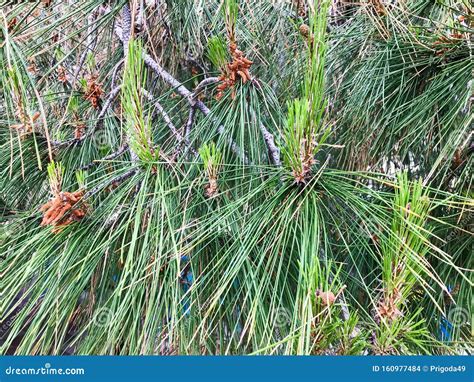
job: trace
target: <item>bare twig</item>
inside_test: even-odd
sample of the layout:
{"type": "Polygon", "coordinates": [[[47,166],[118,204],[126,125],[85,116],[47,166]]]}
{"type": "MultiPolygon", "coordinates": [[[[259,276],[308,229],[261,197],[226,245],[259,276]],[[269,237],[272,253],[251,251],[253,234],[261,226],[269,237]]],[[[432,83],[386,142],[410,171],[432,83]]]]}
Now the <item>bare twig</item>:
{"type": "Polygon", "coordinates": [[[178,143],[180,146],[183,142],[186,143],[186,149],[191,151],[195,155],[197,155],[197,151],[186,142],[186,139],[181,134],[175,127],[170,117],[159,102],[154,99],[152,94],[146,90],[142,89],[143,94],[144,94],[148,101],[152,102],[157,110],[161,115],[172,133],[178,141],[178,143]]]}
{"type": "MultiPolygon", "coordinates": [[[[180,95],[188,101],[192,107],[195,105],[197,109],[201,111],[205,116],[209,116],[211,113],[210,109],[201,101],[197,100],[194,100],[193,93],[163,68],[148,54],[144,52],[143,58],[146,65],[150,68],[160,77],[166,82],[180,95]]],[[[125,44],[124,32],[124,28],[128,28],[131,24],[131,18],[129,6],[125,4],[122,16],[122,30],[118,27],[116,28],[116,32],[120,40],[125,44]]],[[[249,164],[250,162],[246,155],[243,151],[231,137],[227,137],[227,141],[231,149],[236,155],[242,159],[245,164],[249,164]]],[[[220,124],[217,130],[220,135],[225,135],[225,128],[220,124]]]]}
{"type": "Polygon", "coordinates": [[[192,57],[188,54],[187,54],[186,58],[186,62],[192,66],[193,66],[201,70],[203,76],[207,78],[208,72],[207,73],[207,68],[202,64],[198,62],[198,60],[192,57]]]}
{"type": "Polygon", "coordinates": [[[124,59],[122,58],[116,65],[112,73],[111,80],[111,87],[114,88],[115,86],[116,79],[118,74],[118,72],[124,63],[124,59]]]}
{"type": "Polygon", "coordinates": [[[106,156],[99,160],[96,160],[80,168],[82,170],[87,170],[101,163],[99,162],[112,160],[118,157],[124,153],[128,150],[128,146],[129,145],[125,144],[116,151],[106,156]]]}
{"type": "MultiPolygon", "coordinates": [[[[262,134],[267,147],[270,160],[275,166],[280,166],[282,165],[280,157],[280,150],[276,145],[274,140],[274,136],[268,131],[264,125],[260,121],[259,127],[262,134]]],[[[251,82],[256,86],[260,88],[260,83],[256,80],[251,82]]],[[[255,116],[255,111],[252,109],[252,111],[255,116]]]]}
{"type": "Polygon", "coordinates": [[[193,123],[194,123],[195,113],[195,107],[190,107],[188,117],[188,119],[185,126],[185,130],[184,134],[186,142],[187,141],[189,141],[189,139],[193,123]]]}
{"type": "Polygon", "coordinates": [[[196,99],[199,94],[203,91],[206,86],[219,82],[219,78],[217,77],[210,77],[201,81],[196,87],[193,93],[193,98],[196,99]]]}

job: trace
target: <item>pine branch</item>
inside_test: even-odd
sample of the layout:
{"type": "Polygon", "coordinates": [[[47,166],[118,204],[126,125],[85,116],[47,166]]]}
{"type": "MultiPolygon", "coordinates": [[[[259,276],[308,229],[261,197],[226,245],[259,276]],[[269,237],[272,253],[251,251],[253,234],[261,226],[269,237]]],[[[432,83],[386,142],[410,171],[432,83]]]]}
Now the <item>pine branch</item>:
{"type": "Polygon", "coordinates": [[[108,110],[119,93],[121,89],[121,84],[112,89],[103,105],[101,110],[97,118],[96,123],[92,130],[87,133],[80,138],[76,138],[65,141],[51,141],[52,145],[56,148],[62,148],[81,143],[89,137],[95,134],[96,131],[101,129],[103,125],[103,121],[106,114],[108,110]]]}

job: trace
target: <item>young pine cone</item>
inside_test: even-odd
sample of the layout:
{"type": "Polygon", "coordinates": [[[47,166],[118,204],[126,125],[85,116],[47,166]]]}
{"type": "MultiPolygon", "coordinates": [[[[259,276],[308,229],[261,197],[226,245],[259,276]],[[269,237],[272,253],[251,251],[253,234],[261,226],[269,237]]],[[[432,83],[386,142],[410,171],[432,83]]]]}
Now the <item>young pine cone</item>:
{"type": "Polygon", "coordinates": [[[322,304],[326,306],[330,306],[334,304],[336,298],[334,294],[330,291],[322,291],[318,290],[316,293],[316,296],[322,300],[322,304]]]}
{"type": "Polygon", "coordinates": [[[302,36],[307,37],[309,36],[309,26],[305,24],[301,24],[299,28],[299,31],[302,36]]]}
{"type": "Polygon", "coordinates": [[[218,191],[217,180],[213,178],[209,179],[209,183],[206,187],[205,190],[205,194],[208,198],[212,198],[215,197],[218,191]]]}

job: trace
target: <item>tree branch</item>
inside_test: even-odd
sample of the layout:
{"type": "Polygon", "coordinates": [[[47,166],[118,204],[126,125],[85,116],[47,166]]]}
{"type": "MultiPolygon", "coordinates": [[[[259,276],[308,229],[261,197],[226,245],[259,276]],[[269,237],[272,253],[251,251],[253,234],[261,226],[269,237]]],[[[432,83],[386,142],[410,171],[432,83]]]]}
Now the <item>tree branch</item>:
{"type": "Polygon", "coordinates": [[[195,107],[190,107],[188,117],[188,119],[185,126],[185,133],[184,131],[185,137],[185,141],[188,142],[194,120],[195,114],[195,107]]]}
{"type": "Polygon", "coordinates": [[[210,77],[203,80],[198,84],[193,92],[192,98],[196,99],[198,95],[202,92],[205,87],[211,84],[213,84],[219,82],[219,78],[215,77],[210,77]]]}
{"type": "MultiPolygon", "coordinates": [[[[194,100],[193,93],[163,68],[148,54],[144,52],[143,58],[146,65],[150,68],[160,77],[166,82],[179,94],[188,101],[191,106],[195,105],[205,116],[209,116],[211,113],[210,109],[201,101],[197,100],[194,100]]],[[[122,17],[122,32],[118,26],[116,29],[116,33],[120,40],[125,44],[123,28],[128,28],[131,24],[131,14],[128,5],[125,5],[122,17]]],[[[249,160],[243,151],[230,136],[227,140],[229,145],[234,153],[242,159],[245,164],[250,164],[249,160]]],[[[217,130],[220,135],[225,135],[225,128],[220,124],[217,130]]],[[[215,122],[215,117],[211,119],[215,122]]]]}
{"type": "Polygon", "coordinates": [[[259,126],[268,149],[271,162],[276,166],[281,166],[280,153],[280,152],[279,148],[275,144],[273,135],[268,131],[262,123],[260,123],[259,126]]]}
{"type": "Polygon", "coordinates": [[[118,183],[122,182],[137,173],[138,169],[132,169],[121,175],[113,178],[103,184],[97,186],[88,191],[83,197],[83,201],[93,196],[114,183],[118,183]]]}

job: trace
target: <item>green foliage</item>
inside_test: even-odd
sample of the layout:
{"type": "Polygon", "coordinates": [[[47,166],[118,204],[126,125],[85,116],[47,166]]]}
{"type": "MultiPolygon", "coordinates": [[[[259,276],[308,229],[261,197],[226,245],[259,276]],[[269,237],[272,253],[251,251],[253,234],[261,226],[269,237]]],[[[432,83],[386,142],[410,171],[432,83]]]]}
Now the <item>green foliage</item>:
{"type": "Polygon", "coordinates": [[[211,142],[210,144],[205,144],[199,149],[199,153],[204,164],[204,168],[207,169],[212,167],[217,169],[221,166],[222,162],[222,154],[216,147],[215,143],[211,142]]]}
{"type": "Polygon", "coordinates": [[[153,146],[151,126],[144,110],[143,103],[143,93],[142,88],[146,80],[146,72],[144,71],[143,54],[143,49],[140,43],[132,39],[129,43],[125,66],[124,70],[123,81],[122,95],[121,99],[126,121],[126,133],[130,146],[139,159],[145,162],[152,161],[157,159],[157,151],[153,146]]]}
{"type": "Polygon", "coordinates": [[[235,27],[237,20],[238,12],[239,8],[238,4],[238,0],[224,0],[223,9],[224,10],[225,22],[227,30],[227,34],[230,42],[235,42],[235,27]]]}
{"type": "Polygon", "coordinates": [[[310,32],[308,36],[308,67],[303,82],[302,98],[292,100],[288,105],[288,115],[284,133],[285,146],[283,150],[284,162],[291,171],[296,183],[304,183],[311,172],[315,156],[327,139],[331,129],[325,125],[324,116],[326,106],[324,80],[324,73],[327,44],[326,26],[329,2],[323,0],[318,10],[310,19],[310,32]]]}
{"type": "Polygon", "coordinates": [[[53,161],[51,161],[48,165],[47,170],[48,174],[48,178],[51,188],[53,196],[54,195],[58,195],[61,190],[64,173],[64,168],[61,163],[57,163],[53,161]]]}
{"type": "Polygon", "coordinates": [[[215,67],[220,69],[224,68],[228,60],[228,55],[226,46],[224,41],[222,37],[218,36],[212,36],[208,41],[208,56],[209,60],[215,67]]]}
{"type": "Polygon", "coordinates": [[[85,189],[86,187],[87,172],[82,170],[78,170],[75,174],[76,175],[76,179],[79,186],[79,189],[85,189]]]}

